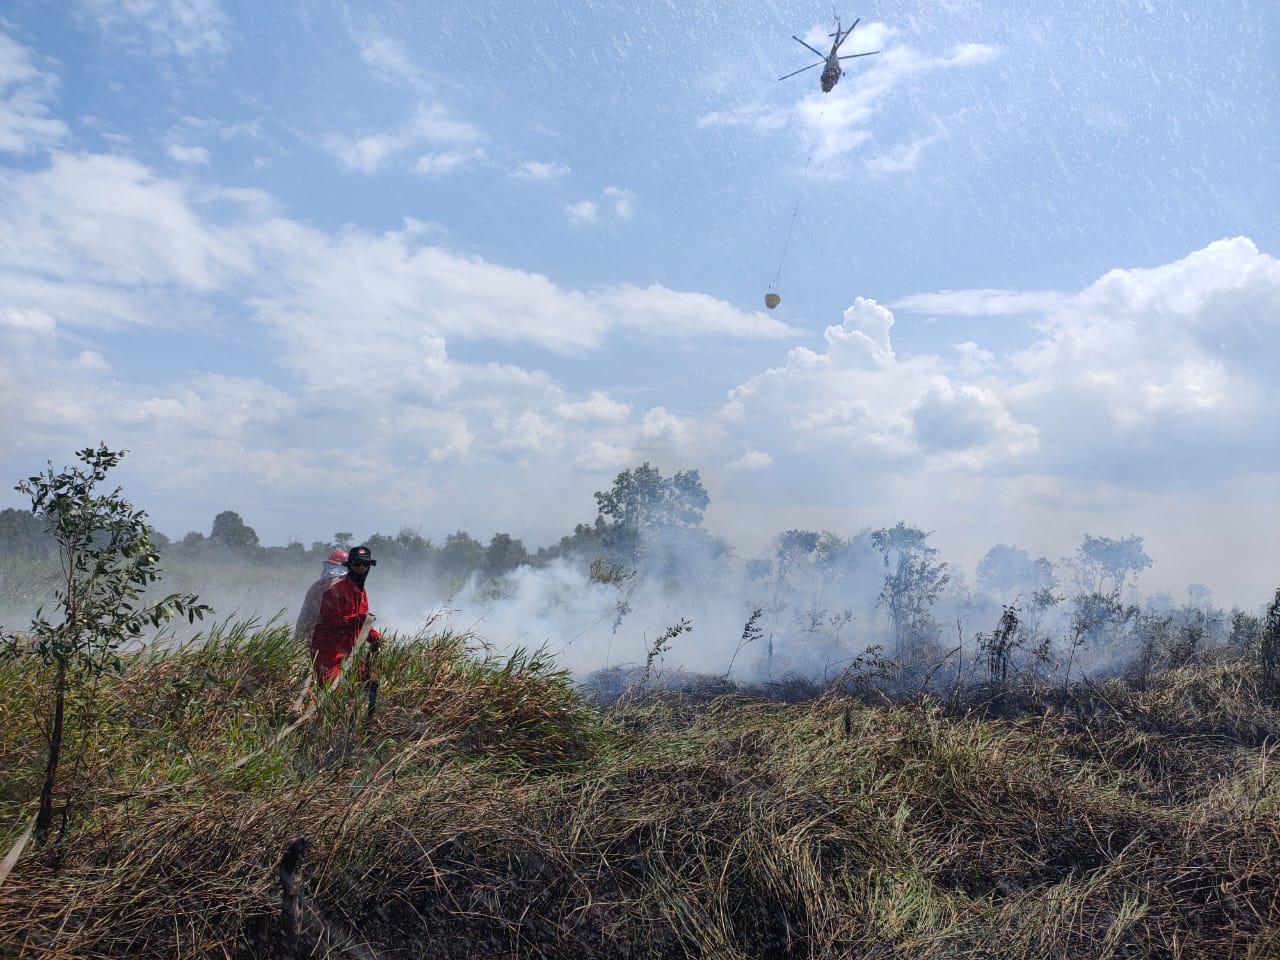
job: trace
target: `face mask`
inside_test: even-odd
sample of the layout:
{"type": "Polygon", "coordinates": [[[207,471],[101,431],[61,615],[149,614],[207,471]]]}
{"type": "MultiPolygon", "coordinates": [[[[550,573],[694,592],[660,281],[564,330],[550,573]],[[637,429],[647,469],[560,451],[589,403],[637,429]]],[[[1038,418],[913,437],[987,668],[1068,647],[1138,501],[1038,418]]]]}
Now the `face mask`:
{"type": "Polygon", "coordinates": [[[326,579],[344,576],[347,572],[345,565],[324,561],[323,563],[322,578],[326,579]]]}
{"type": "Polygon", "coordinates": [[[348,575],[348,579],[358,587],[363,589],[370,568],[366,568],[359,571],[353,570],[349,571],[348,575]]]}

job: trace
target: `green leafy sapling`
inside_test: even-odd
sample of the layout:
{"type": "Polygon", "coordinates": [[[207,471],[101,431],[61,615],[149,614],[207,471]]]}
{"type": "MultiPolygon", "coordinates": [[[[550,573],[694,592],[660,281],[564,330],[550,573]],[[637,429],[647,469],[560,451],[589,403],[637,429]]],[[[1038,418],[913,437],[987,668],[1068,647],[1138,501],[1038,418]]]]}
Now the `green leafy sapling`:
{"type": "MultiPolygon", "coordinates": [[[[193,594],[172,594],[153,601],[143,595],[160,577],[159,558],[145,514],[124,497],[120,487],[104,495],[98,487],[128,451],[112,451],[102,444],[76,452],[80,464],[56,472],[50,462],[46,471],[21,482],[14,488],[30,497],[33,514],[42,518],[58,548],[61,565],[60,583],[54,594],[56,615],[47,616],[43,606],[38,609],[26,635],[0,634],[5,655],[33,657],[42,669],[53,669],[53,695],[46,721],[49,748],[36,821],[36,837],[41,843],[47,839],[53,815],[53,800],[62,750],[68,692],[93,683],[105,671],[123,672],[122,645],[142,641],[145,629],[158,627],[176,617],[185,615],[190,623],[211,611],[193,594]]],[[[67,812],[64,807],[62,827],[65,831],[67,812]]]]}

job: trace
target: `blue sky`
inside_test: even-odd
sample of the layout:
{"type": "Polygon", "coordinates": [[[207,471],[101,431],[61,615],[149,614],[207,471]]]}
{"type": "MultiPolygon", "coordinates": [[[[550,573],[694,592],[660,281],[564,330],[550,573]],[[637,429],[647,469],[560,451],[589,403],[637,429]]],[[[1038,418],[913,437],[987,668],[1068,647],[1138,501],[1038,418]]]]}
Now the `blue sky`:
{"type": "MultiPolygon", "coordinates": [[[[701,470],[712,499],[706,524],[749,556],[788,526],[852,533],[902,520],[929,530],[947,558],[968,569],[996,542],[1060,560],[1084,537],[1142,535],[1156,564],[1142,579],[1153,589],[1208,583],[1219,602],[1256,606],[1278,581],[1280,316],[1280,7],[1259,1],[1026,3],[943,0],[868,4],[736,3],[233,3],[216,0],[10,0],[0,19],[0,475],[15,480],[99,440],[132,450],[119,479],[165,534],[207,529],[217,511],[235,508],[268,544],[413,527],[437,540],[460,528],[483,540],[500,531],[543,545],[594,516],[592,493],[638,462],[701,470]],[[825,96],[815,70],[776,82],[813,59],[790,35],[824,48],[835,16],[862,18],[844,52],[873,49],[825,96]],[[762,299],[780,266],[781,308],[768,312],[762,299]]],[[[24,506],[6,482],[0,506],[24,506]]]]}

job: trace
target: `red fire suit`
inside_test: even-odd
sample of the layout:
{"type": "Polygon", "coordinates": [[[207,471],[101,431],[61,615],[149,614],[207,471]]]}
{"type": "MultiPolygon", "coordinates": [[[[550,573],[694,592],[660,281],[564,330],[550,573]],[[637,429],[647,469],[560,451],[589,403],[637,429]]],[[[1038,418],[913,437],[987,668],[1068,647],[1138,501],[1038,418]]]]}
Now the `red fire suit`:
{"type": "MultiPolygon", "coordinates": [[[[320,600],[318,617],[312,630],[311,647],[313,662],[318,678],[326,683],[331,683],[340,675],[343,659],[351,655],[369,607],[366,592],[348,577],[341,577],[333,580],[324,590],[320,600]]],[[[367,642],[375,646],[380,642],[380,635],[376,629],[370,629],[367,642]]]]}

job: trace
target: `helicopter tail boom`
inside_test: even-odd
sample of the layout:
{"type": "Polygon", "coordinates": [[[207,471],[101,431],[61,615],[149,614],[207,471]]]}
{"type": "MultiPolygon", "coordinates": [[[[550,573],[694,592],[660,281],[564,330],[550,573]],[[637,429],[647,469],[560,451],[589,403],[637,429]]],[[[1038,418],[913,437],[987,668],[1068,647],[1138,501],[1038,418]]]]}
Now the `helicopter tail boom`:
{"type": "Polygon", "coordinates": [[[837,21],[837,31],[829,36],[835,38],[835,42],[832,50],[838,50],[840,46],[848,37],[860,21],[861,18],[859,16],[848,29],[841,32],[838,18],[837,21]]]}

